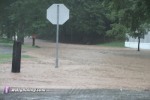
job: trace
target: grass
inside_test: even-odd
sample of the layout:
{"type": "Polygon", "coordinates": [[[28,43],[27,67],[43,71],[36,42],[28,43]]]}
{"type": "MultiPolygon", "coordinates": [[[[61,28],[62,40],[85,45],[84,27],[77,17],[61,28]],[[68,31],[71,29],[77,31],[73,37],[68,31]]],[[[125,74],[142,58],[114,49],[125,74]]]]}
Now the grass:
{"type": "MultiPolygon", "coordinates": [[[[5,63],[13,61],[12,60],[12,54],[0,54],[0,63],[5,63]]],[[[3,46],[7,46],[5,47],[10,46],[12,47],[13,45],[13,41],[12,40],[0,38],[0,45],[3,46]]],[[[22,45],[22,48],[36,48],[38,47],[33,47],[30,45],[22,45]]],[[[33,58],[30,56],[26,55],[22,55],[22,58],[33,58]]]]}
{"type": "Polygon", "coordinates": [[[12,46],[13,45],[13,41],[12,40],[0,38],[0,45],[7,46],[12,46]]]}
{"type": "MultiPolygon", "coordinates": [[[[0,45],[5,46],[13,46],[13,41],[12,40],[0,38],[0,45]]],[[[25,44],[21,46],[23,47],[21,48],[41,48],[38,46],[34,46],[25,44]]]]}
{"type": "MultiPolygon", "coordinates": [[[[5,63],[13,61],[12,60],[12,54],[0,54],[0,63],[5,63]]],[[[26,55],[22,55],[22,58],[33,58],[30,56],[26,55]]]]}
{"type": "Polygon", "coordinates": [[[13,41],[9,39],[0,38],[0,43],[12,43],[13,41]]]}
{"type": "Polygon", "coordinates": [[[124,41],[117,41],[113,42],[111,42],[96,44],[100,46],[115,47],[124,47],[124,41]]]}

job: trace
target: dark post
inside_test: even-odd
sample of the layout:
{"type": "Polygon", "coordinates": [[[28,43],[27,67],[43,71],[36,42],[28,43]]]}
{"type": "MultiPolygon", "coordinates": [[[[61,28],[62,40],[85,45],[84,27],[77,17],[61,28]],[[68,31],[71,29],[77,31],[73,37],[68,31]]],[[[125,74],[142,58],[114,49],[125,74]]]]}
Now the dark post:
{"type": "Polygon", "coordinates": [[[138,51],[140,51],[140,37],[138,37],[138,51]]]}
{"type": "Polygon", "coordinates": [[[32,46],[35,46],[35,42],[36,36],[34,33],[32,36],[32,46]]]}
{"type": "Polygon", "coordinates": [[[13,47],[13,51],[12,64],[12,70],[11,71],[15,73],[19,73],[20,72],[20,68],[21,56],[21,42],[17,41],[14,41],[13,47]]]}
{"type": "Polygon", "coordinates": [[[33,39],[32,46],[35,46],[35,38],[33,36],[32,41],[33,39]]]}

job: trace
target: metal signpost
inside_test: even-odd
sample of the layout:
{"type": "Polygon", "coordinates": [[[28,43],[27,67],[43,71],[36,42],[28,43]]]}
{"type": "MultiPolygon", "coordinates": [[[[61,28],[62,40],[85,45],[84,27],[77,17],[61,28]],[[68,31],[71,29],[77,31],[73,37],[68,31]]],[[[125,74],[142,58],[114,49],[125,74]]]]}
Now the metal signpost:
{"type": "Polygon", "coordinates": [[[69,9],[63,4],[54,4],[50,6],[47,10],[47,18],[52,24],[57,25],[56,36],[56,66],[54,67],[58,68],[59,54],[58,50],[59,52],[59,25],[63,25],[69,18],[69,9]]]}

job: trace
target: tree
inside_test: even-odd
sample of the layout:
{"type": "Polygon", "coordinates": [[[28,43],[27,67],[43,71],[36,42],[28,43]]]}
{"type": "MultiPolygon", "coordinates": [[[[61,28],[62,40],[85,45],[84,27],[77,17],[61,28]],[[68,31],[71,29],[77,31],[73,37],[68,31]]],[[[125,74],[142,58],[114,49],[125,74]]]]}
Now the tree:
{"type": "Polygon", "coordinates": [[[0,19],[0,28],[1,32],[0,30],[0,36],[6,35],[8,39],[9,38],[14,34],[12,34],[14,30],[12,29],[14,28],[11,28],[10,22],[8,18],[9,14],[8,8],[11,3],[15,1],[13,0],[1,0],[0,3],[0,16],[1,14],[0,19]]]}
{"type": "MultiPolygon", "coordinates": [[[[118,39],[124,39],[125,35],[125,31],[129,28],[125,26],[124,16],[128,8],[129,7],[124,5],[128,0],[119,1],[117,0],[109,1],[111,0],[58,0],[11,0],[13,1],[7,5],[9,5],[8,7],[4,6],[4,8],[6,8],[7,13],[5,13],[7,17],[5,20],[3,16],[0,18],[7,26],[5,30],[5,34],[7,34],[10,38],[13,34],[17,34],[19,38],[19,41],[22,41],[24,36],[35,34],[39,35],[37,37],[55,40],[55,26],[49,23],[49,22],[46,18],[46,11],[48,7],[54,3],[64,3],[70,10],[70,19],[62,26],[60,26],[60,36],[61,42],[66,42],[81,43],[90,44],[103,41],[107,40],[107,37],[118,39]],[[104,2],[110,6],[103,6],[104,2]],[[106,32],[109,28],[113,30],[108,31],[106,35],[106,32]],[[10,37],[8,33],[12,34],[10,35],[10,37]]],[[[2,26],[4,24],[1,24],[1,28],[2,26]]]]}
{"type": "Polygon", "coordinates": [[[113,16],[111,12],[110,16],[111,16],[113,20],[112,23],[112,29],[109,31],[107,32],[110,34],[114,33],[121,32],[121,34],[124,34],[129,33],[129,35],[135,38],[138,38],[138,51],[140,51],[140,39],[146,34],[149,27],[149,23],[148,22],[150,18],[149,17],[149,6],[146,4],[150,2],[146,0],[120,0],[114,0],[112,1],[106,1],[110,3],[109,4],[110,8],[113,9],[114,14],[113,16]]]}
{"type": "Polygon", "coordinates": [[[148,16],[148,11],[147,13],[148,9],[146,8],[146,4],[145,2],[146,0],[143,1],[139,0],[135,0],[137,1],[132,1],[132,6],[126,10],[125,15],[127,15],[126,17],[129,19],[125,21],[130,21],[126,24],[125,24],[127,28],[128,28],[130,33],[128,34],[131,36],[135,38],[138,38],[138,51],[140,51],[140,39],[145,37],[143,36],[148,33],[149,26],[148,23],[149,25],[148,21],[149,17],[148,16]]]}
{"type": "Polygon", "coordinates": [[[111,21],[110,25],[110,29],[106,32],[106,35],[110,37],[115,39],[116,40],[125,40],[125,35],[127,28],[122,24],[122,20],[125,8],[126,8],[127,0],[111,0],[113,1],[108,0],[104,0],[103,3],[103,4],[107,11],[106,15],[109,20],[111,21]]]}
{"type": "Polygon", "coordinates": [[[72,1],[68,1],[66,4],[70,10],[70,18],[66,24],[63,27],[62,32],[63,30],[63,35],[67,35],[64,37],[70,37],[71,39],[71,41],[77,41],[79,43],[83,43],[90,44],[95,42],[96,40],[97,39],[102,40],[105,34],[105,32],[107,28],[107,20],[108,20],[105,15],[105,10],[103,6],[102,5],[102,0],[91,0],[87,1],[83,0],[70,0],[72,1]],[[70,27],[68,28],[66,30],[66,27],[70,27]]]}
{"type": "Polygon", "coordinates": [[[24,36],[29,35],[38,34],[38,33],[42,28],[46,26],[47,23],[46,22],[45,15],[46,9],[44,6],[45,3],[42,2],[46,0],[41,1],[37,0],[17,0],[11,4],[9,8],[10,13],[11,12],[9,16],[9,21],[10,19],[11,23],[15,28],[15,33],[17,33],[18,39],[18,41],[24,42],[24,36]],[[29,9],[30,7],[30,11],[29,9]],[[44,7],[45,9],[43,9],[44,7]],[[42,4],[44,5],[41,5],[42,4]]]}
{"type": "Polygon", "coordinates": [[[27,1],[19,0],[17,0],[11,4],[9,8],[10,13],[9,18],[9,19],[11,22],[11,23],[15,28],[15,35],[17,35],[18,36],[17,41],[19,41],[23,43],[24,42],[25,28],[27,24],[26,18],[27,18],[29,14],[27,12],[25,4],[26,5],[27,5],[27,1]]]}

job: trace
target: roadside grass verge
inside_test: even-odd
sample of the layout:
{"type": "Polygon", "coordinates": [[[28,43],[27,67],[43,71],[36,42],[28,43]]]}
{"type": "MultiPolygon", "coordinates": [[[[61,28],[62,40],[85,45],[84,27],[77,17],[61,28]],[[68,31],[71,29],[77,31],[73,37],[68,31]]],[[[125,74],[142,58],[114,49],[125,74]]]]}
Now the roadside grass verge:
{"type": "Polygon", "coordinates": [[[12,40],[0,38],[0,45],[5,46],[12,46],[13,45],[13,41],[12,40]]]}
{"type": "MultiPolygon", "coordinates": [[[[12,54],[0,54],[0,64],[3,63],[11,62],[12,60],[12,54]]],[[[33,57],[26,55],[22,55],[21,58],[25,58],[25,59],[29,58],[33,58],[33,57]]]]}
{"type": "MultiPolygon", "coordinates": [[[[4,46],[9,47],[7,46],[12,47],[13,45],[13,41],[12,40],[0,38],[0,45],[2,46],[4,46]]],[[[33,46],[28,44],[24,44],[23,43],[22,48],[41,48],[38,46],[33,46]]]]}
{"type": "Polygon", "coordinates": [[[113,47],[119,47],[123,48],[124,46],[124,41],[115,41],[113,42],[101,43],[100,43],[96,45],[100,46],[113,47]]]}
{"type": "Polygon", "coordinates": [[[6,39],[0,38],[0,43],[13,43],[13,41],[9,39],[6,39]]]}

